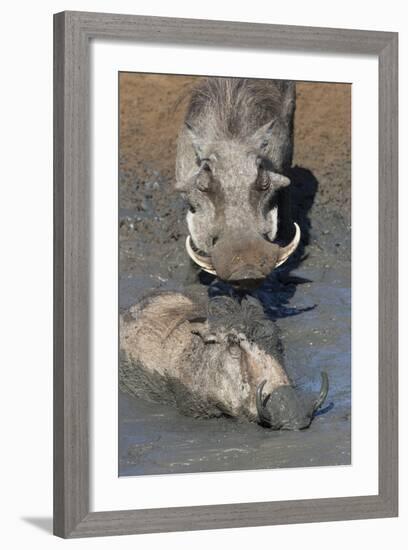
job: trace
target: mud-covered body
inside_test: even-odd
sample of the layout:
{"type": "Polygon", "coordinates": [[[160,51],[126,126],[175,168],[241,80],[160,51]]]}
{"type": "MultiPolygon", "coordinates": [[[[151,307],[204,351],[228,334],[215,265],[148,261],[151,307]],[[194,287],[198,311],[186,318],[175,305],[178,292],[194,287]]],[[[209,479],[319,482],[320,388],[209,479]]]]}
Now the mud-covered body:
{"type": "Polygon", "coordinates": [[[310,424],[311,412],[292,387],[283,365],[277,327],[265,317],[260,305],[253,299],[246,299],[240,304],[229,298],[221,297],[200,303],[184,294],[170,292],[155,295],[132,307],[121,319],[121,338],[120,385],[125,391],[142,398],[175,406],[183,413],[198,417],[211,417],[225,415],[244,420],[257,421],[265,400],[257,391],[261,386],[271,411],[278,404],[276,427],[299,428],[310,424]],[[280,409],[286,418],[281,418],[280,409]]]}

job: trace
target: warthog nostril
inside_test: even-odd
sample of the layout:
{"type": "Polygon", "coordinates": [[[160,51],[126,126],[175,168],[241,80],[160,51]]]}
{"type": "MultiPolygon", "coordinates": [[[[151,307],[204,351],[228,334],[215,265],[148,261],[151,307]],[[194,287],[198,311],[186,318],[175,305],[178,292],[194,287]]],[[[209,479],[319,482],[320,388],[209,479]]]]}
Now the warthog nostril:
{"type": "Polygon", "coordinates": [[[215,246],[219,239],[217,236],[215,237],[213,237],[212,240],[212,246],[215,246]]]}

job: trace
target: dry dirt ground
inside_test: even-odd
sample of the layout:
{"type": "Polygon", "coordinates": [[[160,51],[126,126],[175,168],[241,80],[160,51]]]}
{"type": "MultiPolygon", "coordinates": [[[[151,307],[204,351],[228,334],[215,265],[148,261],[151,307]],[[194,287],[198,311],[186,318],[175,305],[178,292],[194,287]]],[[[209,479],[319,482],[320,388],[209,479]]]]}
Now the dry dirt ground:
{"type": "MultiPolygon", "coordinates": [[[[303,432],[274,433],[252,424],[238,424],[228,419],[198,420],[187,418],[164,406],[147,403],[124,394],[119,393],[119,475],[130,475],[343,464],[349,464],[351,457],[350,439],[351,301],[350,282],[351,232],[351,87],[346,84],[335,84],[299,82],[297,86],[297,103],[295,121],[295,149],[293,179],[293,216],[301,225],[304,239],[298,255],[285,268],[273,274],[255,294],[273,320],[277,320],[283,334],[287,371],[303,391],[316,391],[319,384],[319,370],[327,370],[331,386],[326,409],[315,420],[310,429],[303,432]]],[[[121,73],[120,78],[120,138],[119,213],[120,269],[119,302],[122,311],[151,290],[159,288],[183,288],[189,263],[184,250],[186,231],[183,202],[173,189],[177,133],[182,123],[189,92],[200,77],[193,77],[121,73]]],[[[222,291],[222,285],[204,277],[202,282],[214,293],[222,291]]]]}
{"type": "MultiPolygon", "coordinates": [[[[177,134],[182,123],[189,92],[201,77],[166,76],[158,75],[139,75],[132,73],[121,73],[120,80],[120,150],[121,167],[125,170],[132,170],[142,179],[149,178],[155,170],[162,176],[173,182],[174,172],[177,134]]],[[[350,180],[351,134],[351,86],[346,84],[317,83],[299,82],[297,86],[297,100],[295,130],[295,147],[294,164],[309,169],[319,182],[319,192],[316,198],[316,202],[349,211],[351,194],[350,180]]]]}

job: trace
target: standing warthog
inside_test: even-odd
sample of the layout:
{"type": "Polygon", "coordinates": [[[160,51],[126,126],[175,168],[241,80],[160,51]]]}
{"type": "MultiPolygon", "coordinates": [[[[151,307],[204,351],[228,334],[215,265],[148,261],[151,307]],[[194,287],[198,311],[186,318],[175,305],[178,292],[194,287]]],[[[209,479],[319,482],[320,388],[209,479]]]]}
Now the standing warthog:
{"type": "Polygon", "coordinates": [[[328,390],[327,374],[323,373],[320,395],[313,398],[299,395],[291,384],[283,366],[276,324],[267,319],[259,303],[252,298],[246,298],[239,304],[230,298],[220,297],[212,299],[203,306],[198,306],[196,301],[183,294],[170,292],[155,295],[133,306],[121,318],[121,337],[120,386],[123,390],[147,400],[174,405],[183,413],[197,417],[215,417],[223,415],[258,422],[262,425],[275,429],[296,430],[309,427],[315,411],[324,403],[328,390]]]}
{"type": "Polygon", "coordinates": [[[295,83],[290,81],[259,80],[226,78],[208,78],[193,91],[183,127],[179,135],[176,164],[176,188],[184,194],[189,205],[187,220],[190,235],[187,239],[187,250],[190,256],[200,267],[224,280],[243,287],[259,283],[276,267],[282,264],[295,250],[300,240],[300,228],[294,224],[287,246],[281,246],[275,242],[278,232],[278,222],[288,209],[288,194],[285,188],[291,182],[285,174],[292,164],[293,142],[293,124],[295,105],[295,83]]]}

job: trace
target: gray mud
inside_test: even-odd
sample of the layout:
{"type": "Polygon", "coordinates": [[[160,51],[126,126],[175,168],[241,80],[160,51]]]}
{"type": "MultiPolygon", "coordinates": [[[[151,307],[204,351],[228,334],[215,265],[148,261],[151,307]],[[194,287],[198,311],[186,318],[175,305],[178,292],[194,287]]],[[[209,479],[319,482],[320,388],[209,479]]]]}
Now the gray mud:
{"type": "MultiPolygon", "coordinates": [[[[278,323],[282,333],[286,368],[294,383],[304,392],[319,392],[321,370],[327,370],[331,389],[324,407],[307,430],[296,432],[274,432],[254,424],[237,422],[227,418],[199,420],[183,416],[170,406],[149,403],[119,392],[119,476],[334,465],[346,465],[351,463],[351,286],[350,169],[348,123],[349,93],[337,85],[301,85],[296,121],[297,151],[295,161],[303,167],[295,167],[292,174],[293,216],[302,228],[302,242],[299,250],[287,265],[275,271],[255,294],[272,320],[278,323]]],[[[184,248],[186,233],[184,206],[180,197],[172,192],[174,152],[174,139],[178,124],[166,125],[168,135],[158,134],[161,140],[156,149],[147,147],[152,139],[149,128],[154,126],[156,113],[161,122],[164,117],[162,105],[179,89],[174,80],[165,81],[163,77],[145,77],[137,80],[137,75],[125,75],[123,79],[121,107],[120,207],[119,212],[120,260],[119,304],[122,311],[151,291],[158,289],[184,289],[192,268],[184,248]],[[145,105],[150,99],[158,101],[159,109],[150,109],[145,105]],[[141,116],[134,110],[135,98],[141,103],[141,116]]],[[[201,281],[212,295],[231,291],[211,276],[201,275],[201,281]]]]}
{"type": "MultiPolygon", "coordinates": [[[[299,252],[304,258],[295,259],[292,265],[273,274],[260,289],[254,292],[272,319],[277,321],[281,329],[287,371],[296,385],[304,392],[319,392],[320,370],[327,370],[330,382],[330,391],[324,408],[308,430],[297,432],[274,432],[253,424],[237,422],[227,418],[200,420],[185,417],[172,408],[164,405],[149,403],[119,392],[119,475],[154,474],[350,464],[350,376],[351,354],[350,317],[351,300],[350,283],[350,228],[342,214],[317,205],[311,208],[308,219],[311,226],[308,244],[299,252]]],[[[131,188],[136,208],[129,207],[120,210],[121,255],[120,260],[120,307],[121,311],[154,289],[183,289],[190,264],[184,249],[185,231],[183,204],[176,195],[162,192],[170,184],[153,173],[153,181],[139,183],[129,175],[122,175],[122,189],[131,188]]],[[[203,276],[204,282],[212,295],[229,290],[215,279],[203,276]]],[[[127,202],[123,196],[122,204],[127,202]]]]}

